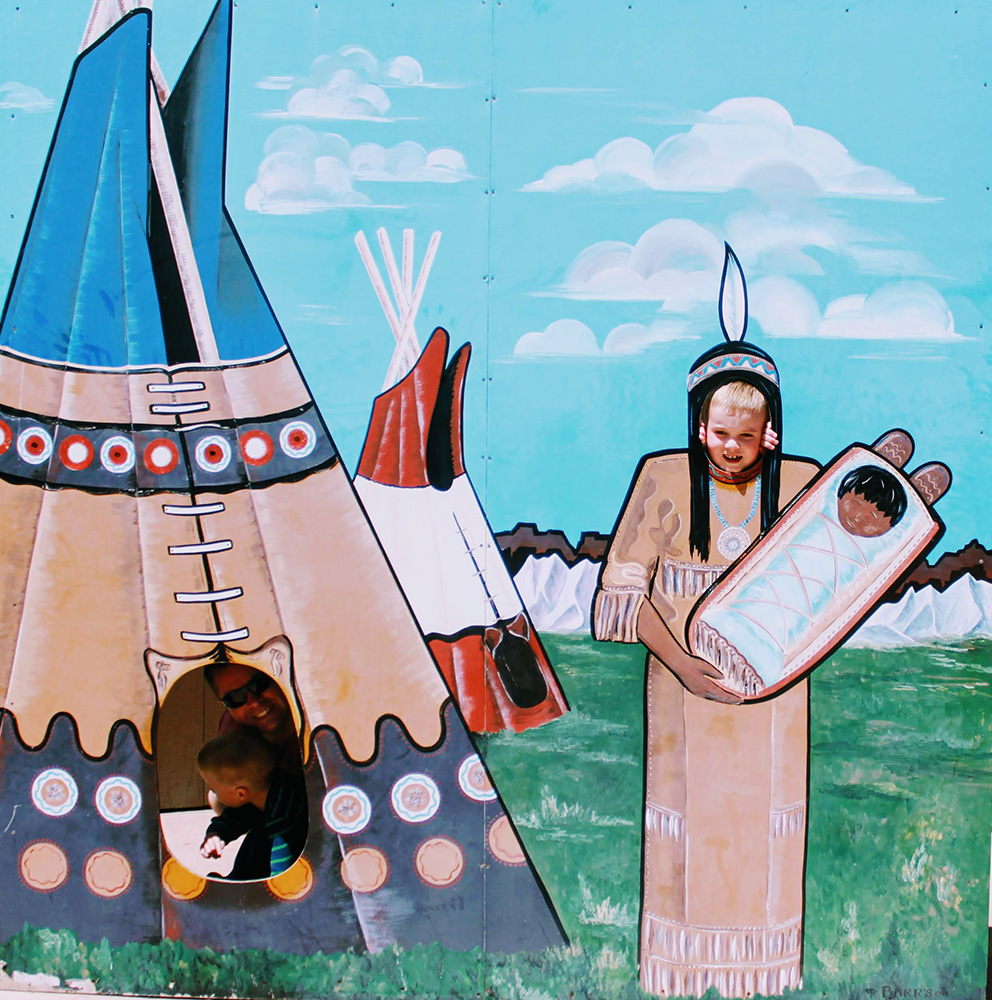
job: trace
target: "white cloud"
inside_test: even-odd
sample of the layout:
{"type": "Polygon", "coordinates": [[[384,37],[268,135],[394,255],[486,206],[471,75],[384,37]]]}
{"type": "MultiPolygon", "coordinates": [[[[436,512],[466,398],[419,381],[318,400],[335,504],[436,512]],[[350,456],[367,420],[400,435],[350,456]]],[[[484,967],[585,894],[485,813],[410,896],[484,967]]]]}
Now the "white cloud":
{"type": "Polygon", "coordinates": [[[559,191],[579,188],[607,191],[637,188],[661,191],[716,193],[745,188],[771,201],[798,200],[820,197],[854,197],[920,200],[915,189],[882,168],[859,163],[834,136],[815,128],[797,125],[783,106],[768,98],[742,97],[722,102],[688,130],[669,137],[653,150],[643,141],[627,136],[606,144],[591,158],[550,168],[541,179],[523,186],[528,191],[559,191]]]}
{"type": "Polygon", "coordinates": [[[255,85],[258,89],[273,90],[286,90],[290,89],[295,79],[291,76],[268,76],[257,82],[255,85]]]}
{"type": "Polygon", "coordinates": [[[608,332],[601,351],[595,334],[585,323],[572,319],[560,319],[549,324],[543,331],[527,333],[520,338],[514,348],[514,355],[551,356],[574,356],[627,355],[637,353],[652,345],[686,339],[696,339],[685,322],[677,320],[656,321],[647,325],[636,322],[622,323],[608,332]]]}
{"type": "Polygon", "coordinates": [[[425,81],[421,64],[410,55],[400,55],[380,62],[369,50],[351,44],[334,53],[318,56],[311,65],[309,75],[304,78],[269,76],[255,84],[262,89],[292,91],[285,108],[266,112],[266,116],[338,120],[393,121],[388,115],[391,105],[386,91],[392,88],[436,87],[441,85],[425,81]]]}
{"type": "Polygon", "coordinates": [[[749,304],[751,316],[769,337],[806,337],[818,339],[892,340],[906,342],[946,342],[966,339],[955,332],[952,312],[943,297],[931,285],[918,281],[899,281],[887,283],[870,294],[853,294],[840,297],[830,302],[822,314],[812,293],[797,281],[783,276],[774,276],[756,280],[749,289],[749,304]]]}
{"type": "Polygon", "coordinates": [[[456,150],[445,148],[427,151],[417,143],[403,141],[390,149],[370,142],[352,148],[342,136],[333,133],[319,135],[301,124],[276,128],[267,141],[255,181],[245,194],[245,208],[266,214],[301,214],[343,207],[372,205],[372,199],[354,187],[356,182],[419,182],[452,183],[470,178],[464,159],[456,150]]]}
{"type": "Polygon", "coordinates": [[[748,285],[748,304],[750,318],[757,322],[765,334],[771,337],[809,337],[815,335],[821,320],[819,305],[815,297],[805,286],[791,278],[777,275],[758,279],[748,285]]]}
{"type": "Polygon", "coordinates": [[[583,250],[568,267],[563,284],[556,294],[577,299],[660,301],[665,312],[688,313],[700,302],[713,302],[723,263],[723,242],[707,230],[689,219],[667,219],[648,229],[633,246],[619,241],[600,242],[583,250]]]}
{"type": "Polygon", "coordinates": [[[601,353],[595,335],[586,324],[574,319],[560,319],[551,323],[542,331],[529,332],[520,337],[514,348],[514,355],[568,355],[572,356],[597,355],[601,353]]]}
{"type": "Polygon", "coordinates": [[[28,112],[38,112],[51,109],[55,103],[53,99],[45,97],[41,91],[34,87],[13,81],[0,84],[0,109],[15,109],[28,112]]]}
{"type": "Polygon", "coordinates": [[[406,141],[388,149],[373,143],[365,143],[355,147],[350,153],[349,164],[353,179],[357,181],[386,181],[450,183],[470,179],[463,156],[456,150],[449,148],[439,148],[428,153],[423,147],[413,141],[406,141]]]}
{"type": "Polygon", "coordinates": [[[817,337],[872,339],[886,339],[906,341],[944,341],[965,339],[955,332],[953,316],[945,300],[933,287],[923,282],[903,281],[888,284],[867,295],[850,295],[835,300],[826,307],[817,333],[817,337]]]}
{"type": "Polygon", "coordinates": [[[655,321],[648,325],[634,322],[622,324],[612,329],[604,341],[603,354],[623,355],[637,353],[652,345],[687,339],[697,339],[697,335],[691,332],[687,322],[678,320],[655,321]]]}

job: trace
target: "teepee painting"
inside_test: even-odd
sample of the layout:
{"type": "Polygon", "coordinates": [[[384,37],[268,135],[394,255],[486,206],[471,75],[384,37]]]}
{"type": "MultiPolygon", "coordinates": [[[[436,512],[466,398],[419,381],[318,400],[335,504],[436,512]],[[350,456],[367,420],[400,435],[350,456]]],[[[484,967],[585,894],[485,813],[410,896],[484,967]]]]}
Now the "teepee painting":
{"type": "Polygon", "coordinates": [[[396,341],[383,393],[376,397],[354,484],[445,678],[471,730],[480,733],[527,729],[558,718],[567,708],[565,697],[503,560],[465,468],[462,408],[471,347],[463,344],[448,361],[448,333],[438,327],[420,353],[414,322],[441,233],[433,233],[415,288],[412,279],[413,231],[403,231],[402,274],[398,271],[387,233],[381,229],[377,235],[399,313],[393,306],[364,233],[357,234],[356,243],[396,341]]]}
{"type": "MultiPolygon", "coordinates": [[[[82,940],[115,944],[175,939],[196,948],[272,948],[285,953],[385,948],[434,941],[455,949],[535,950],[564,942],[561,927],[388,566],[224,206],[224,173],[231,2],[220,0],[174,90],[168,95],[150,65],[151,14],[144,8],[126,12],[89,44],[76,63],[0,326],[0,509],[10,534],[3,561],[0,753],[0,800],[17,822],[0,844],[0,938],[29,926],[72,928],[82,940]],[[231,882],[191,873],[160,836],[157,720],[186,676],[216,664],[247,668],[258,690],[275,683],[289,705],[302,746],[309,813],[307,846],[291,868],[260,882],[231,882]]],[[[99,31],[103,8],[96,6],[89,30],[99,31]]]]}
{"type": "Polygon", "coordinates": [[[978,997],[988,981],[989,831],[992,827],[992,611],[989,179],[988,5],[767,3],[444,0],[16,0],[0,7],[0,987],[113,995],[533,1000],[554,997],[978,997]]]}

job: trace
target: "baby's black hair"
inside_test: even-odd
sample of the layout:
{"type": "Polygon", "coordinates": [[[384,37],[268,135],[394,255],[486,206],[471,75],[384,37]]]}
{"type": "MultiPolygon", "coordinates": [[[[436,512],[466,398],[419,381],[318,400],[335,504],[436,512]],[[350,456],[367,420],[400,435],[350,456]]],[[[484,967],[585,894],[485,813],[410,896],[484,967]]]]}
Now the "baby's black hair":
{"type": "Polygon", "coordinates": [[[866,465],[857,468],[847,474],[841,482],[837,492],[838,499],[854,491],[876,506],[890,521],[893,528],[903,518],[907,507],[907,499],[905,491],[898,479],[889,471],[877,466],[866,465]]]}

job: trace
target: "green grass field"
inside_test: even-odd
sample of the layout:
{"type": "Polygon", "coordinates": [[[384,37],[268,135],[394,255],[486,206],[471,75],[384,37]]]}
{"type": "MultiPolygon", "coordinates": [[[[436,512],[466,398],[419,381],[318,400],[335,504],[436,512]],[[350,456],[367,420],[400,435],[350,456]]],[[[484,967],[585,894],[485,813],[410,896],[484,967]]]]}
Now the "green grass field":
{"type": "MultiPolygon", "coordinates": [[[[813,674],[811,702],[811,784],[804,975],[806,995],[883,997],[898,995],[971,997],[984,995],[989,884],[989,842],[992,819],[992,644],[979,642],[896,651],[842,650],[813,674]]],[[[639,888],[644,650],[640,647],[597,643],[586,637],[548,635],[544,638],[574,711],[539,731],[489,738],[486,758],[574,943],[591,952],[607,950],[635,978],[639,888]]]]}
{"type": "MultiPolygon", "coordinates": [[[[804,989],[797,997],[878,1000],[932,997],[970,998],[984,996],[992,809],[992,643],[961,644],[893,652],[845,649],[816,671],[812,680],[811,771],[804,989]]],[[[536,730],[487,738],[482,746],[497,783],[570,936],[573,946],[533,956],[448,952],[436,945],[370,955],[288,956],[265,951],[222,954],[192,951],[179,944],[109,946],[80,944],[68,931],[28,930],[0,946],[9,969],[91,979],[101,992],[229,996],[537,1000],[635,1000],[644,996],[637,985],[636,952],[640,876],[641,776],[644,654],[642,647],[595,643],[588,637],[545,635],[545,642],[572,705],[571,714],[536,730]]]]}

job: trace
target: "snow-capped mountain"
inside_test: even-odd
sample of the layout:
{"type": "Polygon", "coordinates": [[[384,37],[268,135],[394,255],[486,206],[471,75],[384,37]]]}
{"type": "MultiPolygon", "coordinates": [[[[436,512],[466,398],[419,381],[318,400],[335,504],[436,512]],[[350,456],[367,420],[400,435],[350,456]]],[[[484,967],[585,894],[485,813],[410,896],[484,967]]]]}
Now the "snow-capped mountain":
{"type": "MultiPolygon", "coordinates": [[[[881,605],[847,642],[848,646],[886,648],[968,637],[992,638],[992,583],[965,574],[942,591],[930,586],[907,590],[898,602],[881,605]]],[[[513,579],[537,629],[554,632],[589,632],[592,600],[600,570],[600,563],[587,559],[579,559],[570,566],[557,553],[539,557],[529,555],[513,579]]]]}

